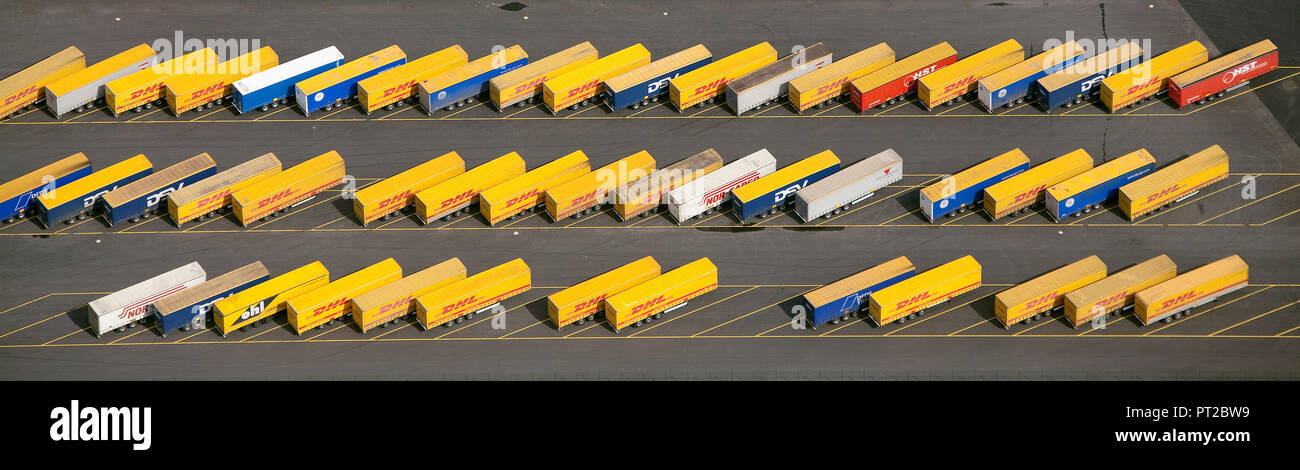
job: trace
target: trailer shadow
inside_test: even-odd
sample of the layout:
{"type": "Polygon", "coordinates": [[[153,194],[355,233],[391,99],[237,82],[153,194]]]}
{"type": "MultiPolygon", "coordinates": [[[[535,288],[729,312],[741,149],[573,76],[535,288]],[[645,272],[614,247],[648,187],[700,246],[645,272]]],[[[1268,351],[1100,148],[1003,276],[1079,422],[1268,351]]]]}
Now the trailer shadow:
{"type": "Polygon", "coordinates": [[[94,332],[89,330],[90,325],[89,318],[89,308],[88,304],[84,304],[68,311],[64,314],[75,326],[84,330],[87,335],[94,337],[94,332]]]}

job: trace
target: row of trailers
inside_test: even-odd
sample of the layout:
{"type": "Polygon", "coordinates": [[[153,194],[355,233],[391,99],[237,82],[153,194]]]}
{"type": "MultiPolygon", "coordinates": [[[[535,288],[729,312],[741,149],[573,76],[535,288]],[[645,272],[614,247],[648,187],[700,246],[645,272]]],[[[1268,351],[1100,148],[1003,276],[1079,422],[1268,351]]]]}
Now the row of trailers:
{"type": "MultiPolygon", "coordinates": [[[[494,315],[506,312],[500,302],[532,289],[531,268],[519,258],[468,276],[466,268],[456,257],[404,276],[401,265],[389,258],[333,280],[325,266],[319,260],[272,278],[260,260],[210,279],[198,262],[193,262],[89,302],[89,322],[95,335],[153,324],[164,337],[173,332],[213,328],[224,337],[235,331],[249,331],[281,315],[297,334],[351,320],[362,333],[412,318],[425,330],[439,326],[450,327],[483,314],[494,315]]],[[[665,272],[652,257],[645,257],[546,297],[548,311],[556,326],[593,321],[600,314],[615,331],[650,323],[717,287],[717,267],[706,257],[665,272]]]]}
{"type": "MultiPolygon", "coordinates": [[[[1028,324],[1060,312],[1076,328],[1086,324],[1104,324],[1106,318],[1131,310],[1137,320],[1146,325],[1159,321],[1168,322],[1186,315],[1193,309],[1246,286],[1248,281],[1248,266],[1239,256],[1233,255],[1180,274],[1174,262],[1167,255],[1161,255],[1108,275],[1107,265],[1094,255],[1056,269],[993,295],[995,317],[1005,329],[1016,323],[1028,324]]],[[[803,294],[795,300],[808,326],[832,324],[864,316],[878,326],[893,322],[900,324],[923,316],[928,309],[945,303],[982,285],[982,267],[972,256],[966,256],[920,273],[906,257],[899,257],[803,294]]]]}
{"type": "MultiPolygon", "coordinates": [[[[764,148],[726,164],[717,150],[708,149],[660,169],[652,154],[644,150],[595,169],[584,151],[576,151],[531,170],[515,151],[469,169],[461,155],[453,151],[345,195],[352,200],[354,215],[363,226],[408,212],[426,225],[477,211],[492,226],[536,212],[545,212],[554,221],[569,218],[579,219],[607,209],[623,221],[655,214],[661,205],[678,225],[728,209],[743,224],[752,224],[789,209],[804,222],[838,215],[903,177],[903,159],[891,148],[844,167],[836,154],[828,149],[778,169],[775,157],[764,148]]],[[[138,155],[93,173],[87,156],[79,153],[0,185],[0,218],[8,223],[30,216],[46,228],[102,215],[109,227],[167,214],[176,226],[230,213],[243,227],[279,215],[348,179],[343,158],[334,150],[283,170],[275,154],[266,154],[220,172],[206,152],[156,172],[145,155],[138,155]]],[[[1115,201],[1130,221],[1187,199],[1206,186],[1227,178],[1228,154],[1216,144],[1156,170],[1155,158],[1144,148],[1094,167],[1094,158],[1081,148],[1031,168],[1029,158],[1018,148],[926,185],[918,193],[920,211],[931,221],[982,208],[993,221],[1042,208],[1057,222],[1084,214],[1115,201]]]]}
{"type": "Polygon", "coordinates": [[[780,57],[767,41],[715,60],[702,43],[651,62],[651,53],[639,43],[604,56],[588,41],[533,61],[519,44],[474,60],[457,44],[411,61],[397,44],[348,62],[334,45],[284,63],[269,46],[223,61],[208,47],[166,61],[145,43],[86,67],[83,52],[72,46],[0,81],[0,116],[11,116],[45,102],[55,116],[88,110],[98,101],[115,115],[167,105],[177,115],[228,103],[241,114],[295,103],[304,115],[355,103],[368,114],[418,102],[431,116],[435,110],[453,110],[485,99],[499,110],[541,102],[551,113],[601,103],[613,110],[637,108],[667,99],[679,111],[723,101],[737,115],[786,100],[799,113],[847,98],[861,110],[892,105],[914,95],[927,110],[973,97],[989,111],[1037,100],[1047,111],[1097,98],[1112,112],[1167,92],[1178,107],[1214,99],[1278,67],[1278,49],[1267,39],[1209,61],[1206,47],[1195,41],[1153,57],[1133,41],[1102,51],[1091,51],[1072,40],[1027,58],[1025,48],[1013,38],[962,58],[946,41],[895,61],[895,51],[884,42],[834,61],[830,50],[820,42],[780,57]]]}
{"type": "MultiPolygon", "coordinates": [[[[454,258],[405,276],[399,263],[390,258],[334,280],[319,260],[272,278],[262,262],[254,262],[211,279],[196,261],[89,302],[89,321],[96,336],[152,323],[164,337],[170,332],[213,328],[224,336],[258,327],[282,312],[287,323],[297,334],[350,320],[363,333],[411,318],[425,330],[439,326],[450,327],[481,315],[503,314],[502,301],[532,289],[531,268],[519,258],[469,276],[459,259],[454,258]]],[[[1101,259],[1092,255],[995,294],[995,315],[1004,327],[1045,318],[1060,310],[1075,327],[1131,309],[1142,324],[1177,319],[1195,308],[1248,285],[1248,266],[1235,254],[1179,275],[1173,261],[1163,254],[1109,275],[1101,259]]],[[[927,310],[982,286],[982,267],[972,256],[966,256],[920,273],[905,256],[897,258],[806,293],[796,300],[809,327],[846,321],[864,313],[875,324],[904,323],[923,315],[927,310]]],[[[706,257],[665,272],[653,257],[646,256],[545,297],[549,319],[556,328],[603,319],[614,331],[648,324],[718,287],[718,268],[706,257]]]]}

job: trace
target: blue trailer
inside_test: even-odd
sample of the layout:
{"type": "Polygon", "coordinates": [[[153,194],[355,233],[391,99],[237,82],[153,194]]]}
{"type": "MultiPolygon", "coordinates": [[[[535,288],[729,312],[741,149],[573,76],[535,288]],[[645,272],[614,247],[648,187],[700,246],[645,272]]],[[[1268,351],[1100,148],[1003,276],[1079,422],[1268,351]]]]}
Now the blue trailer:
{"type": "Polygon", "coordinates": [[[362,80],[406,63],[406,55],[398,46],[394,45],[295,83],[295,93],[296,105],[307,115],[316,110],[340,107],[344,102],[354,100],[358,95],[357,84],[362,80]]]}
{"type": "Polygon", "coordinates": [[[793,206],[795,199],[794,195],[797,191],[837,172],[840,168],[840,161],[836,155],[828,149],[812,156],[778,170],[753,182],[734,189],[731,194],[732,209],[743,224],[751,224],[762,218],[775,214],[784,206],[793,206]]]}
{"type": "Polygon", "coordinates": [[[521,46],[515,45],[475,60],[465,65],[440,74],[420,83],[418,93],[420,103],[429,115],[436,109],[444,108],[449,111],[457,107],[471,104],[473,99],[488,92],[488,82],[497,76],[528,64],[528,56],[521,46]]]}
{"type": "Polygon", "coordinates": [[[1036,100],[1049,112],[1058,107],[1069,107],[1098,97],[1102,79],[1142,63],[1144,59],[1142,50],[1134,41],[1077,63],[1073,66],[1039,79],[1031,85],[1030,97],[1036,100]]]}
{"type": "Polygon", "coordinates": [[[931,223],[942,216],[951,216],[969,209],[974,210],[982,208],[983,193],[985,188],[1007,179],[1028,169],[1030,165],[1028,157],[1018,148],[987,160],[951,176],[947,176],[919,191],[919,207],[931,223]]]}
{"type": "Polygon", "coordinates": [[[107,193],[99,201],[100,209],[110,227],[127,221],[135,222],[156,214],[160,215],[166,212],[165,202],[167,195],[187,185],[195,183],[216,173],[216,164],[208,154],[203,153],[145,177],[107,193]]]}
{"type": "Polygon", "coordinates": [[[1018,105],[1027,100],[1034,99],[1029,94],[1031,84],[1044,77],[1064,69],[1083,59],[1087,50],[1071,41],[1034,56],[1022,62],[989,75],[978,82],[977,95],[981,104],[990,112],[1002,106],[1018,105]]]}
{"type": "Polygon", "coordinates": [[[58,221],[67,224],[93,216],[99,206],[98,202],[109,192],[152,174],[152,165],[145,155],[141,154],[118,163],[71,182],[59,188],[55,192],[44,194],[38,197],[34,209],[34,218],[42,227],[48,228],[58,221]]]}
{"type": "Polygon", "coordinates": [[[291,102],[295,94],[295,85],[299,82],[339,66],[343,63],[344,57],[334,45],[320,50],[234,82],[233,104],[240,114],[256,109],[263,111],[291,102]]]}
{"type": "Polygon", "coordinates": [[[1121,187],[1155,171],[1155,159],[1144,148],[1136,151],[1096,167],[1051,187],[1047,188],[1045,203],[1049,213],[1057,223],[1071,215],[1076,216],[1099,208],[1106,202],[1116,200],[1121,187]]]}
{"type": "Polygon", "coordinates": [[[809,292],[800,297],[797,305],[802,305],[808,326],[813,328],[822,324],[848,320],[867,310],[869,306],[867,299],[870,294],[892,285],[915,275],[915,268],[906,257],[899,257],[809,292]]]}
{"type": "Polygon", "coordinates": [[[77,153],[6,183],[0,185],[0,220],[9,223],[28,215],[34,207],[39,196],[92,173],[92,165],[84,154],[77,153]]]}
{"type": "Polygon", "coordinates": [[[610,79],[606,81],[605,102],[613,110],[628,108],[636,109],[666,96],[669,81],[678,76],[699,68],[711,62],[711,52],[702,45],[697,45],[655,61],[647,65],[610,79]]]}
{"type": "Polygon", "coordinates": [[[179,329],[184,331],[205,329],[210,321],[208,314],[216,302],[270,279],[269,272],[259,260],[177,293],[163,298],[150,305],[149,312],[154,318],[163,338],[169,333],[179,329]]]}

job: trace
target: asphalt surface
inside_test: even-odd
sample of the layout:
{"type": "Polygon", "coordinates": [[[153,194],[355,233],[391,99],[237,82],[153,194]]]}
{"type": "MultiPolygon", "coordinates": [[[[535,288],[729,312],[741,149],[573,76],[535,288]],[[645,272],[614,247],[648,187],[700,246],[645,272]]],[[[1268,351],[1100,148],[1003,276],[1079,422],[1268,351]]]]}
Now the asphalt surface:
{"type": "MultiPolygon", "coordinates": [[[[735,118],[718,108],[677,113],[662,106],[636,112],[587,109],[553,116],[539,109],[492,110],[482,106],[429,118],[410,108],[368,116],[354,108],[302,117],[295,109],[242,116],[223,108],[174,118],[165,111],[113,117],[101,111],[56,120],[41,110],[0,123],[0,156],[8,179],[79,150],[100,166],[143,152],[160,167],[206,151],[224,168],[271,151],[288,165],[337,149],[360,187],[454,149],[472,166],[515,150],[533,167],[580,148],[600,166],[645,148],[664,165],[712,146],[729,161],[767,147],[783,166],[829,147],[848,163],[891,147],[903,155],[905,178],[848,214],[805,225],[788,213],[744,229],[726,214],[680,228],[663,215],[623,223],[609,213],[553,223],[537,215],[493,228],[474,216],[424,227],[409,217],[360,227],[340,191],[331,191],[279,218],[244,229],[228,218],[176,228],[164,219],[110,228],[98,220],[43,230],[31,221],[0,227],[0,377],[8,379],[348,378],[1296,378],[1300,368],[1300,282],[1295,235],[1300,218],[1300,149],[1257,93],[1246,88],[1207,106],[1178,109],[1163,101],[1112,116],[1093,105],[1050,115],[1029,105],[989,115],[972,103],[927,113],[913,102],[860,115],[840,106],[801,117],[780,106],[735,118]],[[85,302],[191,261],[200,261],[211,277],[259,259],[276,275],[318,259],[337,277],[391,256],[412,273],[455,255],[474,273],[520,256],[533,268],[534,289],[507,301],[504,325],[481,317],[449,329],[422,330],[412,323],[362,334],[348,323],[298,336],[282,324],[222,338],[213,331],[168,335],[137,329],[96,338],[86,330],[85,302]],[[1042,213],[991,222],[980,212],[930,225],[917,210],[916,187],[1018,146],[1037,164],[1082,146],[1100,162],[1146,147],[1161,164],[1217,143],[1232,156],[1231,176],[1173,209],[1130,223],[1114,209],[1055,224],[1042,213]],[[1075,330],[1060,319],[1003,329],[993,318],[992,293],[1095,253],[1114,271],[1166,253],[1184,270],[1236,253],[1251,265],[1250,286],[1178,322],[1144,327],[1128,316],[1100,330],[1075,330]],[[860,322],[800,330],[790,327],[791,297],[902,254],[923,270],[967,254],[983,264],[985,286],[934,309],[920,322],[879,327],[860,322]],[[603,324],[555,329],[546,323],[543,296],[647,254],[669,269],[706,255],[720,267],[720,287],[646,327],[615,332],[603,324]]],[[[236,10],[209,4],[134,3],[128,8],[100,4],[72,7],[37,5],[0,19],[6,51],[0,69],[8,74],[67,44],[67,27],[81,32],[76,43],[93,60],[159,37],[258,38],[288,59],[335,43],[350,58],[396,43],[416,57],[458,42],[474,57],[516,41],[536,57],[588,40],[604,53],[641,41],[657,58],[702,42],[718,56],[767,40],[780,51],[821,40],[839,57],[885,40],[901,55],[948,40],[963,56],[1011,37],[1038,50],[1047,38],[1148,38],[1160,52],[1197,39],[1217,54],[1223,51],[1175,2],[1111,4],[1075,1],[1001,6],[937,2],[745,3],[701,5],[534,3],[515,13],[490,4],[443,7],[313,2],[236,10]]],[[[1283,68],[1251,83],[1278,93],[1300,70],[1284,58],[1283,68]]],[[[1258,31],[1258,37],[1283,37],[1293,31],[1258,31]]]]}

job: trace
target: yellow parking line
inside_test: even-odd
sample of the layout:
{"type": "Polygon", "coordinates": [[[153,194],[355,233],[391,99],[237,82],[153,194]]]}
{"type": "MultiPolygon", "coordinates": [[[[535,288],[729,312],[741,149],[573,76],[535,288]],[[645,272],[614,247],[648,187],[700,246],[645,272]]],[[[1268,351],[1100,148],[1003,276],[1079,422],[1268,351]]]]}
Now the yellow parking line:
{"type": "Polygon", "coordinates": [[[1162,330],[1179,324],[1189,319],[1197,317],[1201,315],[1244,299],[1272,288],[1272,286],[1268,286],[1232,300],[1215,306],[1209,309],[1192,314],[1194,315],[1187,316],[1143,334],[1143,336],[1151,335],[1162,330]]]}
{"type": "Polygon", "coordinates": [[[268,113],[264,113],[263,115],[256,118],[252,119],[252,121],[257,121],[271,116],[272,115],[282,112],[291,108],[292,106],[285,104],[282,108],[268,113]]]}
{"type": "Polygon", "coordinates": [[[961,104],[939,113],[934,116],[940,116],[953,111],[961,108],[970,104],[971,102],[968,101],[961,104]]]}
{"type": "Polygon", "coordinates": [[[1300,209],[1297,209],[1288,213],[1265,222],[1260,224],[1255,224],[1256,226],[1260,226],[1269,224],[1275,221],[1295,214],[1300,211],[1300,209]]]}
{"type": "Polygon", "coordinates": [[[795,210],[790,209],[788,210],[783,210],[777,214],[768,216],[768,218],[751,225],[756,226],[775,220],[784,216],[790,214],[795,210]]]}
{"type": "Polygon", "coordinates": [[[341,196],[333,196],[318,202],[289,213],[277,216],[258,225],[250,228],[247,230],[254,230],[277,221],[282,220],[291,216],[302,212],[313,207],[332,201],[340,197],[341,196]]]}
{"type": "Polygon", "coordinates": [[[414,109],[416,105],[407,104],[401,109],[397,110],[377,119],[378,120],[384,120],[392,117],[402,113],[409,110],[414,109]]]}
{"type": "Polygon", "coordinates": [[[345,104],[339,107],[341,108],[333,112],[324,116],[314,119],[314,120],[318,121],[332,116],[352,108],[353,107],[345,104]]]}
{"type": "Polygon", "coordinates": [[[164,217],[154,214],[147,220],[141,221],[134,223],[129,226],[117,231],[117,233],[124,233],[154,221],[156,220],[160,220],[164,217]]]}
{"type": "Polygon", "coordinates": [[[1262,201],[1282,193],[1284,193],[1300,186],[1300,184],[1297,184],[1271,194],[1262,198],[1257,199],[1249,203],[1245,204],[1233,209],[1197,223],[1196,225],[1200,225],[1223,216],[1262,201]]]}
{"type": "Polygon", "coordinates": [[[339,217],[319,225],[310,230],[312,230],[323,227],[332,223],[343,219],[347,217],[345,216],[341,216],[339,217]]]}
{"type": "Polygon", "coordinates": [[[1096,213],[1091,214],[1065,224],[1063,225],[1073,225],[1081,222],[1089,218],[1094,217],[1103,213],[1107,213],[1111,211],[1115,206],[1107,203],[1103,203],[1102,206],[1096,209],[1093,209],[1096,213]]]}
{"type": "Polygon", "coordinates": [[[814,117],[836,109],[842,108],[847,106],[850,101],[846,101],[835,106],[831,106],[826,109],[816,113],[812,115],[814,117]]]}
{"type": "Polygon", "coordinates": [[[904,325],[885,334],[885,336],[893,335],[898,332],[945,314],[970,304],[976,301],[981,300],[990,296],[997,295],[994,293],[982,297],[978,297],[939,313],[931,315],[925,315],[924,317],[909,324],[904,325]]]}
{"type": "Polygon", "coordinates": [[[1249,88],[1243,88],[1233,95],[1225,97],[1214,102],[1211,102],[1200,106],[1193,110],[1181,115],[1186,116],[1210,107],[1246,94],[1253,90],[1258,90],[1278,82],[1300,75],[1300,71],[1271,81],[1258,86],[1253,86],[1249,88]]]}
{"type": "Polygon", "coordinates": [[[280,329],[280,325],[272,321],[266,329],[262,331],[245,338],[241,339],[235,342],[242,342],[247,341],[256,337],[270,332],[275,330],[280,329]]]}
{"type": "Polygon", "coordinates": [[[906,99],[901,102],[889,108],[883,110],[877,113],[872,115],[871,117],[879,116],[887,112],[898,108],[904,105],[917,102],[917,99],[906,99]]]}
{"type": "Polygon", "coordinates": [[[215,330],[215,327],[210,327],[205,329],[200,330],[190,335],[180,339],[173,343],[179,343],[193,337],[203,333],[215,330]]]}
{"type": "Polygon", "coordinates": [[[1231,326],[1222,329],[1208,335],[1210,336],[1214,336],[1225,331],[1232,329],[1244,324],[1286,308],[1300,303],[1300,300],[1296,300],[1280,307],[1258,315],[1237,323],[1231,326]]]}
{"type": "Polygon", "coordinates": [[[187,122],[194,122],[211,115],[229,108],[226,106],[214,106],[215,109],[211,112],[202,115],[196,118],[185,121],[187,122]]]}
{"type": "MultiPolygon", "coordinates": [[[[745,117],[755,117],[779,107],[783,108],[786,101],[780,101],[775,103],[771,103],[767,105],[767,109],[765,109],[745,117]]],[[[822,112],[831,110],[828,109],[822,112]]]]}
{"type": "Polygon", "coordinates": [[[1150,97],[1150,102],[1145,105],[1139,107],[1125,112],[1121,115],[1126,115],[1131,114],[1135,112],[1163,101],[1164,98],[1157,98],[1154,94],[1150,97]]]}
{"type": "Polygon", "coordinates": [[[95,114],[99,111],[104,109],[104,107],[96,106],[93,109],[86,111],[79,115],[62,121],[57,121],[60,123],[66,123],[85,117],[95,114]]]}
{"type": "Polygon", "coordinates": [[[1275,337],[1281,337],[1289,333],[1298,329],[1300,329],[1300,325],[1295,327],[1291,328],[1280,333],[1276,335],[1273,336],[1275,337]]]}
{"type": "Polygon", "coordinates": [[[1055,323],[1055,320],[1062,318],[1064,314],[1059,315],[1051,314],[1049,310],[1049,315],[1047,318],[1039,320],[1037,324],[1012,334],[1012,336],[1017,336],[1032,330],[1051,323],[1055,323]]]}
{"type": "MultiPolygon", "coordinates": [[[[737,317],[691,335],[693,337],[695,337],[731,323],[747,317],[754,314],[798,297],[812,291],[810,290],[802,293],[770,304],[743,315],[737,317]]],[[[786,326],[784,324],[780,326],[786,326]]]]}
{"type": "Polygon", "coordinates": [[[1005,115],[1015,111],[1026,106],[1030,105],[1033,101],[1026,101],[1020,105],[1005,111],[997,114],[1001,115],[1005,115]]]}
{"type": "Polygon", "coordinates": [[[5,121],[16,119],[25,115],[29,114],[38,110],[42,109],[42,106],[36,106],[29,110],[5,119],[5,121]]]}
{"type": "Polygon", "coordinates": [[[720,303],[730,299],[749,292],[757,288],[758,287],[752,287],[745,290],[709,304],[695,309],[680,315],[676,315],[671,318],[667,319],[628,335],[629,337],[638,335],[681,318],[682,318],[720,303]]]}
{"type": "Polygon", "coordinates": [[[867,204],[863,205],[819,223],[816,225],[822,225],[848,215],[852,213],[865,208],[884,201],[893,199],[895,196],[912,189],[927,185],[934,181],[938,180],[940,178],[934,178],[920,184],[902,187],[903,189],[889,195],[867,204]]]}
{"type": "Polygon", "coordinates": [[[523,221],[539,214],[539,212],[533,212],[531,213],[526,213],[525,217],[520,217],[513,221],[508,224],[501,226],[502,229],[509,227],[515,224],[523,221]]]}
{"type": "Polygon", "coordinates": [[[1136,224],[1141,224],[1149,221],[1154,218],[1168,213],[1181,208],[1189,206],[1193,203],[1206,198],[1235,187],[1242,183],[1238,182],[1223,188],[1189,201],[1185,201],[1177,204],[1176,206],[1165,209],[1160,212],[1145,218],[1138,222],[1133,223],[1136,224]]]}
{"type": "Polygon", "coordinates": [[[47,294],[34,299],[23,303],[0,312],[0,315],[19,308],[44,299],[56,294],[52,293],[51,294],[47,294]]]}
{"type": "MultiPolygon", "coordinates": [[[[648,215],[641,217],[639,213],[638,216],[641,220],[636,221],[629,225],[625,225],[621,227],[632,227],[650,220],[657,218],[658,213],[658,209],[657,207],[646,212],[650,215],[648,215]]],[[[626,222],[626,220],[623,221],[626,222]]]]}
{"type": "Polygon", "coordinates": [[[716,211],[715,214],[707,218],[698,221],[687,226],[698,226],[703,224],[708,221],[721,216],[726,212],[723,211],[716,211]]]}
{"type": "Polygon", "coordinates": [[[165,108],[159,105],[156,109],[127,120],[126,122],[132,122],[137,120],[148,116],[161,111],[165,108]]]}
{"type": "Polygon", "coordinates": [[[461,113],[478,107],[484,105],[485,102],[479,101],[474,104],[458,111],[450,112],[452,113],[437,119],[446,119],[461,113]]]}
{"type": "Polygon", "coordinates": [[[581,218],[566,225],[563,227],[569,227],[577,224],[602,214],[607,214],[611,212],[613,208],[600,211],[591,214],[586,217],[581,218]]]}
{"type": "MultiPolygon", "coordinates": [[[[67,226],[61,229],[56,230],[53,234],[56,234],[64,232],[82,224],[96,219],[96,217],[88,217],[80,221],[67,226]]],[[[57,222],[51,221],[51,225],[57,222]]]]}
{"type": "Polygon", "coordinates": [[[509,115],[501,119],[508,119],[518,114],[541,107],[540,102],[539,104],[532,106],[527,107],[509,115]]]}
{"type": "Polygon", "coordinates": [[[939,224],[941,226],[950,224],[957,221],[975,214],[977,210],[972,208],[968,208],[968,212],[964,215],[960,216],[939,224]]]}
{"type": "Polygon", "coordinates": [[[880,226],[888,225],[889,223],[907,216],[922,211],[919,207],[918,209],[913,210],[876,225],[880,226]]]}
{"type": "Polygon", "coordinates": [[[517,332],[522,331],[543,323],[549,321],[549,319],[542,319],[544,320],[539,320],[522,328],[517,329],[498,337],[499,338],[504,338],[512,335],[517,332]]]}
{"type": "Polygon", "coordinates": [[[572,336],[588,330],[597,326],[601,324],[606,324],[608,323],[605,319],[600,321],[592,322],[591,325],[582,329],[569,334],[563,336],[562,338],[568,338],[572,336]]]}
{"type": "MultiPolygon", "coordinates": [[[[720,107],[721,103],[708,107],[707,107],[687,117],[688,118],[695,117],[695,116],[710,110],[720,107]]],[[[730,118],[734,116],[724,116],[730,118]]]]}
{"type": "Polygon", "coordinates": [[[33,326],[35,326],[62,315],[66,315],[69,311],[68,311],[58,313],[39,321],[28,325],[5,334],[1,335],[0,334],[0,338],[3,338],[15,333],[22,331],[33,326]]]}
{"type": "Polygon", "coordinates": [[[126,336],[117,339],[110,342],[106,344],[113,344],[129,338],[137,335],[143,333],[152,329],[152,327],[147,327],[136,325],[139,326],[139,330],[126,336]]]}
{"type": "Polygon", "coordinates": [[[212,217],[205,221],[197,224],[185,229],[181,230],[181,232],[187,232],[194,229],[204,225],[208,224],[217,220],[226,218],[224,213],[220,213],[216,216],[212,217]]]}
{"type": "Polygon", "coordinates": [[[498,314],[494,314],[490,312],[486,312],[483,319],[452,330],[436,337],[435,339],[440,339],[444,337],[455,333],[481,323],[489,320],[493,318],[497,315],[504,315],[505,314],[530,304],[546,297],[547,296],[541,296],[506,310],[498,314]]]}
{"type": "Polygon", "coordinates": [[[64,335],[52,340],[45,342],[47,343],[42,343],[42,346],[48,345],[52,343],[56,342],[78,333],[87,332],[91,330],[90,326],[80,329],[64,335]]]}
{"type": "MultiPolygon", "coordinates": [[[[402,329],[409,326],[414,324],[410,322],[406,322],[398,326],[376,336],[370,339],[371,341],[378,340],[378,339],[402,329]]],[[[404,316],[398,318],[406,318],[404,316]]],[[[418,322],[418,318],[416,321],[418,322]]]]}
{"type": "Polygon", "coordinates": [[[601,105],[597,103],[589,106],[574,113],[564,117],[563,119],[567,119],[597,108],[601,105]]]}
{"type": "Polygon", "coordinates": [[[648,106],[628,116],[623,117],[626,118],[630,118],[637,115],[658,107],[663,106],[668,102],[664,101],[653,105],[648,106]]]}

